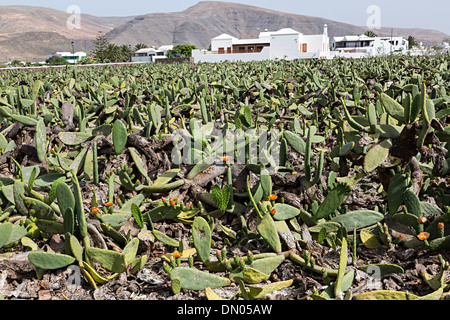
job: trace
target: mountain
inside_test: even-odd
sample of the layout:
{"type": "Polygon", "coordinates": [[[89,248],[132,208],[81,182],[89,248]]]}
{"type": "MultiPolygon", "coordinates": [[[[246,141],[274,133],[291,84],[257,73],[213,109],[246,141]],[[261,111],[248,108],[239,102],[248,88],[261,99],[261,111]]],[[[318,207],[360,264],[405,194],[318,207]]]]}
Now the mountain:
{"type": "MultiPolygon", "coordinates": [[[[238,38],[244,38],[257,37],[260,32],[266,29],[273,31],[289,27],[305,34],[319,34],[323,32],[323,25],[327,24],[330,37],[352,34],[361,34],[367,31],[367,27],[352,25],[323,18],[287,13],[246,5],[216,1],[202,1],[197,4],[181,12],[169,13],[155,13],[139,16],[110,31],[107,35],[111,42],[122,44],[140,42],[157,46],[167,44],[193,44],[200,48],[207,48],[210,44],[210,39],[223,33],[229,34],[238,38]]],[[[390,36],[392,31],[394,36],[402,36],[406,38],[410,35],[414,36],[418,41],[439,42],[450,37],[446,34],[438,31],[414,28],[383,28],[375,32],[379,35],[390,36]]]]}
{"type": "Polygon", "coordinates": [[[40,61],[45,59],[47,55],[57,51],[72,51],[71,41],[74,41],[74,47],[75,51],[89,51],[93,41],[99,32],[106,33],[130,19],[127,17],[113,17],[109,18],[97,17],[85,14],[81,14],[80,19],[80,29],[69,29],[66,24],[71,15],[66,12],[53,9],[33,6],[1,6],[0,15],[0,62],[10,61],[15,59],[29,61],[40,61]]]}
{"type": "MultiPolygon", "coordinates": [[[[323,18],[282,12],[246,5],[216,1],[203,1],[181,12],[155,13],[126,17],[98,17],[91,15],[81,14],[80,29],[69,29],[66,24],[71,15],[63,11],[35,6],[0,6],[0,63],[15,59],[29,61],[43,61],[47,55],[56,51],[72,51],[71,41],[73,41],[75,50],[89,53],[93,45],[92,40],[101,32],[106,34],[110,42],[120,45],[142,43],[157,46],[171,44],[192,44],[200,48],[208,48],[211,38],[226,33],[239,38],[257,37],[260,32],[266,30],[276,30],[289,27],[305,34],[315,34],[322,33],[324,24],[327,24],[330,37],[352,34],[361,34],[367,31],[366,27],[352,25],[323,18]]],[[[379,35],[396,35],[406,37],[413,35],[417,41],[427,43],[437,43],[449,38],[450,36],[440,31],[415,28],[394,28],[383,28],[375,32],[379,35]]]]}

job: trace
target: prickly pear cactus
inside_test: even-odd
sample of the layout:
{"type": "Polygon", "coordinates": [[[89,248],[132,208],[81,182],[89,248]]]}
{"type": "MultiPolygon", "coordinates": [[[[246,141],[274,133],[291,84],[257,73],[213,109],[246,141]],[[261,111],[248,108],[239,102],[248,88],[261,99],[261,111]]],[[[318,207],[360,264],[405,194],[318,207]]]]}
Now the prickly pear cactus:
{"type": "Polygon", "coordinates": [[[114,123],[112,131],[113,144],[115,153],[116,155],[120,155],[123,151],[126,145],[128,136],[127,134],[127,130],[125,124],[119,119],[117,119],[114,123]]]}
{"type": "Polygon", "coordinates": [[[192,290],[204,290],[206,286],[212,289],[223,287],[228,285],[232,282],[230,279],[206,272],[192,268],[184,267],[176,267],[169,272],[170,279],[179,279],[181,288],[192,290]]]}
{"type": "Polygon", "coordinates": [[[210,257],[211,241],[211,237],[212,233],[210,227],[208,223],[204,218],[200,217],[195,217],[192,227],[192,233],[194,245],[197,251],[198,256],[202,262],[208,262],[210,257]]]}

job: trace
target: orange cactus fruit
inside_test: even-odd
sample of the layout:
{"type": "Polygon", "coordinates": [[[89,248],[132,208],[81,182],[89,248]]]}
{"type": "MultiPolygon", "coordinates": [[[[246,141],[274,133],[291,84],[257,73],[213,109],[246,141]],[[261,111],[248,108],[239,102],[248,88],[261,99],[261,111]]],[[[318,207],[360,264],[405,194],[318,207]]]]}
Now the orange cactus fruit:
{"type": "Polygon", "coordinates": [[[421,232],[420,234],[419,232],[418,238],[423,241],[427,239],[429,239],[427,238],[431,235],[427,232],[421,232]]]}
{"type": "Polygon", "coordinates": [[[180,258],[184,255],[180,252],[174,252],[173,255],[175,258],[180,258]]]}
{"type": "Polygon", "coordinates": [[[418,218],[417,221],[419,224],[425,224],[427,222],[427,218],[423,216],[422,216],[418,218]]]}

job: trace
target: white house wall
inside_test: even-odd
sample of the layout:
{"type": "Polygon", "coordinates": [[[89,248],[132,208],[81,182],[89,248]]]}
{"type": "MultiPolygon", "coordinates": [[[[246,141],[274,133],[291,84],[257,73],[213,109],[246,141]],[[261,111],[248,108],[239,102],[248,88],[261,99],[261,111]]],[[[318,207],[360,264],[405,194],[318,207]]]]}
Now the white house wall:
{"type": "Polygon", "coordinates": [[[220,47],[221,48],[224,48],[226,52],[226,48],[231,48],[233,44],[233,39],[231,38],[228,39],[212,39],[211,42],[211,51],[218,51],[220,47]]]}
{"type": "Polygon", "coordinates": [[[271,58],[274,59],[276,58],[281,59],[287,59],[289,60],[298,58],[299,52],[299,34],[273,34],[270,39],[270,44],[271,58]]]}

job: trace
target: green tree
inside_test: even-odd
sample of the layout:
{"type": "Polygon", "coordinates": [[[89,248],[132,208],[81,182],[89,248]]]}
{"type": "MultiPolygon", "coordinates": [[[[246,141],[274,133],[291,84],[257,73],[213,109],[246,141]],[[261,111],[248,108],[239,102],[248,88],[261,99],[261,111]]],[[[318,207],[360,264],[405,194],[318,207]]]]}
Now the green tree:
{"type": "Polygon", "coordinates": [[[99,32],[95,40],[93,41],[94,47],[92,51],[92,55],[99,61],[102,62],[106,59],[109,59],[106,57],[108,46],[109,48],[110,44],[106,36],[106,35],[101,32],[99,32]]]}
{"type": "Polygon", "coordinates": [[[408,48],[410,49],[414,47],[415,46],[417,46],[417,42],[414,37],[410,35],[410,37],[409,35],[407,39],[408,43],[408,48]]]}
{"type": "Polygon", "coordinates": [[[68,63],[65,58],[59,57],[53,57],[45,61],[50,65],[63,65],[68,64],[68,63]]]}
{"type": "Polygon", "coordinates": [[[173,47],[173,49],[168,51],[167,55],[169,58],[174,57],[191,57],[192,55],[192,50],[197,49],[197,47],[193,45],[183,44],[179,45],[177,45],[173,47]]]}
{"type": "Polygon", "coordinates": [[[131,60],[131,56],[134,54],[135,50],[131,48],[131,45],[122,45],[120,48],[120,61],[125,62],[127,62],[131,60]]]}
{"type": "Polygon", "coordinates": [[[365,36],[370,37],[377,37],[378,35],[372,30],[367,30],[364,34],[365,36]]]}
{"type": "Polygon", "coordinates": [[[147,45],[143,43],[138,43],[137,45],[136,43],[134,50],[137,51],[144,48],[147,48],[147,45]]]}

